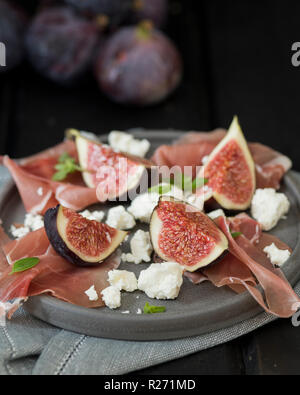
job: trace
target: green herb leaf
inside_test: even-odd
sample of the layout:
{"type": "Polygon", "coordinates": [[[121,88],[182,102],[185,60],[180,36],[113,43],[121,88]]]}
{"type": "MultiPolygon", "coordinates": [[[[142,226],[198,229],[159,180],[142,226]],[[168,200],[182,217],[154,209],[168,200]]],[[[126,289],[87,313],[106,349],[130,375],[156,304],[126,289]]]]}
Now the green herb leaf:
{"type": "Polygon", "coordinates": [[[144,314],[148,314],[163,313],[166,311],[166,307],[162,306],[153,306],[151,305],[147,302],[144,307],[144,314]]]}
{"type": "Polygon", "coordinates": [[[242,232],[231,232],[231,236],[235,239],[242,235],[242,232]]]}
{"type": "Polygon", "coordinates": [[[32,258],[26,258],[15,262],[12,268],[12,272],[10,274],[18,273],[26,271],[36,266],[40,261],[40,259],[35,257],[30,257],[32,258]]]}
{"type": "Polygon", "coordinates": [[[209,181],[208,179],[204,178],[195,178],[193,181],[192,186],[193,190],[197,190],[197,189],[202,187],[208,183],[209,181]]]}
{"type": "Polygon", "coordinates": [[[148,192],[149,191],[151,193],[157,193],[161,195],[163,195],[170,192],[172,189],[173,188],[172,185],[168,184],[170,185],[159,185],[149,188],[148,192]]]}
{"type": "Polygon", "coordinates": [[[59,157],[58,162],[55,166],[55,169],[58,171],[53,175],[52,179],[55,181],[62,181],[66,179],[68,175],[73,173],[77,171],[84,171],[76,162],[75,158],[71,157],[68,153],[64,153],[59,157]]]}

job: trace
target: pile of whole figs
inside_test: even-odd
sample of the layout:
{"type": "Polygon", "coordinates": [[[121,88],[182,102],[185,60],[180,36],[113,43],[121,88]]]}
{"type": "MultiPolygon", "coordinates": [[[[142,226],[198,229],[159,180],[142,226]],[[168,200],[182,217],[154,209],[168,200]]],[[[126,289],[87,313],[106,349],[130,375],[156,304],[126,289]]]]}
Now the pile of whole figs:
{"type": "Polygon", "coordinates": [[[81,80],[88,72],[92,72],[103,93],[116,102],[141,106],[150,105],[161,101],[171,94],[180,83],[182,76],[182,59],[175,45],[160,29],[165,26],[168,14],[168,0],[38,0],[34,15],[30,17],[18,6],[18,1],[0,0],[0,42],[5,44],[6,52],[6,67],[0,67],[1,73],[16,67],[26,57],[34,69],[46,78],[63,85],[71,85],[81,80]]]}

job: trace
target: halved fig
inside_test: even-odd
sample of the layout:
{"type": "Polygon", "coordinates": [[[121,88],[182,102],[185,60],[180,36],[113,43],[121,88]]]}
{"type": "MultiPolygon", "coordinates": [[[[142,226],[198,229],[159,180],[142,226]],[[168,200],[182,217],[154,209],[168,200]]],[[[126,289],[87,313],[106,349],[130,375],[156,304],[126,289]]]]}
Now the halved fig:
{"type": "Polygon", "coordinates": [[[230,210],[244,210],[249,208],[256,186],[255,165],[237,118],[235,117],[227,134],[224,139],[220,142],[210,155],[208,160],[203,170],[198,176],[202,178],[204,173],[204,177],[208,179],[208,183],[206,187],[212,189],[213,193],[213,198],[224,208],[230,210]]]}
{"type": "Polygon", "coordinates": [[[152,215],[150,226],[150,231],[152,243],[156,254],[162,259],[166,261],[174,261],[180,264],[189,272],[193,272],[200,268],[206,267],[220,257],[228,247],[228,241],[226,237],[210,218],[202,212],[197,210],[192,206],[187,203],[175,199],[175,198],[163,196],[160,200],[152,215]]]}
{"type": "Polygon", "coordinates": [[[101,263],[113,253],[125,239],[127,232],[120,231],[112,228],[105,224],[93,220],[89,220],[72,210],[59,205],[55,208],[52,208],[47,211],[44,218],[46,233],[51,244],[57,253],[74,265],[83,266],[95,266],[101,263]]]}
{"type": "Polygon", "coordinates": [[[80,165],[84,169],[83,178],[87,186],[91,188],[97,188],[97,196],[100,201],[113,200],[125,196],[129,197],[131,200],[136,197],[136,191],[146,190],[148,186],[148,170],[152,167],[153,163],[145,159],[128,155],[124,153],[114,151],[111,147],[91,140],[82,135],[76,131],[70,132],[75,136],[80,165]]]}

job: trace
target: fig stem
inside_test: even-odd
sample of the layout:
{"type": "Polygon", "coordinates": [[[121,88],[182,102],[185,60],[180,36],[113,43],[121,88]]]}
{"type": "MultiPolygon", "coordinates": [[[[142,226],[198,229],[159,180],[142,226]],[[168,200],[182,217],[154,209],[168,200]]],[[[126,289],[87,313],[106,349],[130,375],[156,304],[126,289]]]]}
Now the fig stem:
{"type": "Polygon", "coordinates": [[[150,20],[144,20],[138,24],[137,29],[137,34],[138,38],[143,40],[147,40],[151,37],[154,27],[153,22],[150,20]]]}

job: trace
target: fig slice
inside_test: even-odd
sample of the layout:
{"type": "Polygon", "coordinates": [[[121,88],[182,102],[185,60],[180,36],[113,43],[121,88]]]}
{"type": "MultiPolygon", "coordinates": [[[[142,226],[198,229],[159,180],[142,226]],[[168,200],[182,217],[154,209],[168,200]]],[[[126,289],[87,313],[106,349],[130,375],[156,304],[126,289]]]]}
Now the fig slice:
{"type": "Polygon", "coordinates": [[[84,170],[82,174],[86,185],[91,188],[97,188],[97,196],[100,202],[104,202],[108,200],[115,200],[122,197],[129,197],[131,200],[136,197],[138,190],[148,189],[148,171],[154,164],[150,161],[142,158],[129,155],[121,152],[117,152],[107,145],[89,139],[78,132],[73,130],[71,133],[75,137],[80,165],[84,170]]]}
{"type": "Polygon", "coordinates": [[[202,212],[197,210],[192,206],[187,203],[168,196],[162,196],[152,215],[150,226],[150,230],[151,240],[155,251],[158,256],[165,261],[169,261],[176,262],[185,268],[188,272],[193,272],[200,268],[206,267],[220,257],[228,247],[228,241],[226,237],[210,218],[202,212]]]}
{"type": "Polygon", "coordinates": [[[72,210],[60,205],[50,209],[46,213],[44,219],[46,233],[51,244],[57,253],[74,265],[81,266],[95,266],[101,263],[107,258],[112,255],[127,236],[127,232],[117,230],[97,221],[89,220],[72,210]]]}
{"type": "Polygon", "coordinates": [[[213,198],[224,208],[230,210],[246,210],[250,205],[256,186],[255,165],[239,123],[238,118],[235,117],[226,136],[224,138],[211,153],[204,167],[197,176],[202,177],[204,171],[204,177],[208,179],[208,183],[205,187],[211,189],[213,193],[213,198]]]}

